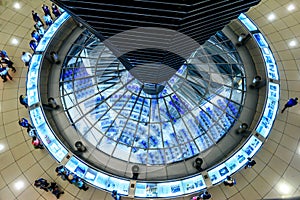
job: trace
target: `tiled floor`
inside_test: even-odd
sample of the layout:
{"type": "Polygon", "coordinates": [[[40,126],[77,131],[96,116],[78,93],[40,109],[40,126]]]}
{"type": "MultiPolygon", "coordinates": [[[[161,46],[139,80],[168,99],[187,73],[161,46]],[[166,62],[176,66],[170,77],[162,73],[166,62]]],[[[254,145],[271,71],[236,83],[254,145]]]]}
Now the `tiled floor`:
{"type": "MultiPolygon", "coordinates": [[[[33,29],[33,21],[31,17],[31,9],[35,10],[42,15],[41,3],[51,4],[50,2],[41,0],[18,0],[22,9],[16,9],[13,0],[1,0],[0,5],[0,48],[6,50],[17,67],[17,72],[12,75],[14,79],[5,83],[0,83],[0,183],[0,200],[6,200],[17,199],[21,200],[46,199],[56,199],[51,193],[36,189],[32,184],[35,179],[41,176],[49,180],[55,180],[64,188],[65,192],[60,199],[92,199],[96,200],[112,199],[110,195],[105,192],[91,188],[87,191],[82,191],[56,177],[54,170],[57,165],[45,150],[39,150],[33,149],[30,139],[25,130],[20,128],[17,123],[19,117],[28,117],[27,110],[18,103],[18,96],[25,93],[25,79],[27,70],[20,59],[22,51],[29,51],[30,33],[33,29]],[[12,44],[16,39],[18,44],[12,44]]],[[[291,197],[300,197],[300,104],[283,114],[279,113],[270,136],[256,157],[257,165],[252,169],[243,170],[235,175],[238,184],[233,187],[229,188],[222,185],[214,187],[209,190],[215,200],[230,199],[261,199],[291,197]]],[[[296,96],[300,97],[300,6],[300,0],[263,0],[258,6],[252,9],[247,13],[257,24],[268,39],[279,66],[281,79],[281,108],[288,98],[296,96]],[[269,15],[273,13],[273,18],[269,15]]],[[[187,197],[179,199],[190,199],[187,197]]]]}

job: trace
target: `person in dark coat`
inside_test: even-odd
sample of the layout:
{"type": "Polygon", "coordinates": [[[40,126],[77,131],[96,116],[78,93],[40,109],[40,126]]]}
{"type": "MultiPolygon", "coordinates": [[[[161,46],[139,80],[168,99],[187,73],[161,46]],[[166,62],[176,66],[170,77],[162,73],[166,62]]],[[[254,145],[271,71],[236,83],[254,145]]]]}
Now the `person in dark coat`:
{"type": "Polygon", "coordinates": [[[55,182],[51,182],[51,184],[48,189],[53,193],[51,194],[54,194],[55,195],[58,200],[60,196],[62,194],[64,194],[64,192],[60,190],[58,186],[55,182]]]}
{"type": "Polygon", "coordinates": [[[286,109],[290,107],[292,107],[296,105],[297,105],[298,101],[298,98],[296,97],[294,98],[290,98],[286,104],[285,105],[282,111],[281,112],[282,114],[285,110],[286,109]]]}
{"type": "Polygon", "coordinates": [[[32,16],[34,21],[36,22],[40,22],[42,25],[43,27],[44,25],[44,24],[38,14],[33,10],[32,11],[32,16]]]}
{"type": "Polygon", "coordinates": [[[50,10],[48,6],[44,4],[43,3],[42,8],[43,10],[45,15],[48,15],[52,18],[50,10]]]}
{"type": "Polygon", "coordinates": [[[52,4],[52,12],[55,16],[57,19],[61,14],[61,13],[58,7],[53,3],[52,4]]]}

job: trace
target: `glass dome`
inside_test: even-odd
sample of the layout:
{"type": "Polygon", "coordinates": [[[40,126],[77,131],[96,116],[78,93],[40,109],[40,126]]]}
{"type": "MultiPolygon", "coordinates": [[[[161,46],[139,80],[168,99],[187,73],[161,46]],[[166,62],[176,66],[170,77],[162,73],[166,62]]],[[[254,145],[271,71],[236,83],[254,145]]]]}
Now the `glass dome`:
{"type": "Polygon", "coordinates": [[[144,165],[166,165],[188,159],[204,152],[218,143],[226,134],[238,119],[244,100],[244,96],[246,88],[245,75],[242,62],[234,46],[222,31],[213,36],[191,55],[184,65],[179,69],[171,79],[165,82],[163,87],[159,88],[160,92],[156,94],[148,93],[147,89],[161,86],[142,83],[132,75],[103,43],[88,31],[84,31],[73,44],[63,64],[60,81],[60,91],[64,109],[71,123],[77,131],[77,134],[97,150],[114,158],[135,164],[144,165]]]}

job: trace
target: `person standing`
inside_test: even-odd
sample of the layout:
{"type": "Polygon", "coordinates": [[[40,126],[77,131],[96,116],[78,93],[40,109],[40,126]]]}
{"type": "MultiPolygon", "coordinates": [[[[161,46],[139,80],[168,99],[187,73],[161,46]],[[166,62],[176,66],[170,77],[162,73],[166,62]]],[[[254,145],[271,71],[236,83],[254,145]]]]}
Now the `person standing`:
{"type": "Polygon", "coordinates": [[[38,14],[33,10],[32,11],[32,16],[34,21],[36,22],[40,22],[42,25],[43,27],[44,25],[44,24],[38,14]]]}
{"type": "Polygon", "coordinates": [[[42,8],[44,12],[44,15],[49,15],[51,18],[52,19],[51,13],[49,7],[47,5],[43,4],[42,8]]]}
{"type": "Polygon", "coordinates": [[[18,122],[21,127],[33,129],[34,127],[30,124],[26,118],[21,118],[18,122]]]}
{"type": "Polygon", "coordinates": [[[121,196],[118,194],[117,190],[113,190],[111,194],[114,199],[115,200],[121,200],[121,196]]]}
{"type": "Polygon", "coordinates": [[[20,104],[24,105],[26,109],[27,107],[28,109],[28,99],[26,95],[21,95],[20,94],[19,99],[20,104]]]}
{"type": "Polygon", "coordinates": [[[30,48],[35,52],[35,50],[38,44],[37,43],[35,40],[31,40],[29,44],[30,48]]]}
{"type": "Polygon", "coordinates": [[[57,19],[61,14],[61,13],[58,7],[53,3],[52,4],[51,8],[52,6],[52,12],[55,16],[57,19]]]}
{"type": "Polygon", "coordinates": [[[224,181],[224,185],[227,186],[231,187],[236,184],[235,178],[234,180],[231,176],[227,176],[225,180],[224,181]]]}
{"type": "Polygon", "coordinates": [[[44,149],[44,147],[40,140],[35,136],[33,136],[32,139],[32,145],[33,145],[35,149],[44,149]]]}
{"type": "Polygon", "coordinates": [[[38,42],[40,42],[41,38],[41,37],[37,31],[35,30],[33,30],[31,34],[32,38],[38,42]]]}
{"type": "Polygon", "coordinates": [[[1,50],[0,53],[0,55],[1,59],[8,58],[8,55],[6,51],[5,50],[1,50]]]}
{"type": "Polygon", "coordinates": [[[246,169],[249,168],[253,167],[256,163],[257,162],[249,157],[246,159],[248,160],[244,168],[246,169]]]}
{"type": "Polygon", "coordinates": [[[26,67],[29,67],[32,56],[32,54],[28,52],[22,52],[21,60],[23,61],[26,67]]]}
{"type": "Polygon", "coordinates": [[[285,105],[282,111],[280,112],[283,113],[287,108],[292,107],[296,105],[297,105],[298,101],[298,98],[296,97],[294,98],[290,98],[285,105]]]}
{"type": "Polygon", "coordinates": [[[52,19],[50,15],[44,15],[44,17],[43,18],[45,22],[48,27],[52,25],[53,23],[52,19]]]}
{"type": "Polygon", "coordinates": [[[207,199],[209,199],[213,196],[211,194],[206,191],[200,195],[200,198],[204,200],[207,199]]]}

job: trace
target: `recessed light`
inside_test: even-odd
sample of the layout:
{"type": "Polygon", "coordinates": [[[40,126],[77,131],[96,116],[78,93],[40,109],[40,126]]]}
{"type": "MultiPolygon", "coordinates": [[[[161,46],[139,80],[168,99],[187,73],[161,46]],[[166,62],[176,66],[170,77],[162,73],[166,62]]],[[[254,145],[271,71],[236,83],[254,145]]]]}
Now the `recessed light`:
{"type": "Polygon", "coordinates": [[[11,44],[16,45],[20,44],[19,43],[19,42],[16,38],[12,38],[11,43],[11,44]]]}
{"type": "Polygon", "coordinates": [[[293,40],[289,42],[289,46],[291,47],[295,47],[297,45],[297,41],[295,40],[293,40]]]}
{"type": "Polygon", "coordinates": [[[291,190],[291,186],[284,182],[280,182],[278,185],[278,192],[282,194],[290,194],[291,190]]]}
{"type": "Polygon", "coordinates": [[[23,188],[24,186],[24,182],[22,181],[18,181],[14,184],[15,188],[15,189],[19,190],[23,188]]]}
{"type": "Polygon", "coordinates": [[[0,144],[0,151],[2,151],[3,150],[5,146],[2,144],[0,144]]]}
{"type": "Polygon", "coordinates": [[[295,9],[295,8],[294,4],[290,4],[287,8],[288,11],[291,11],[295,9]]]}
{"type": "Polygon", "coordinates": [[[274,21],[272,20],[276,19],[276,15],[273,13],[272,13],[268,15],[268,20],[270,21],[274,21]]]}
{"type": "Polygon", "coordinates": [[[13,5],[14,8],[16,9],[20,9],[21,7],[20,3],[19,2],[15,2],[13,5]]]}

